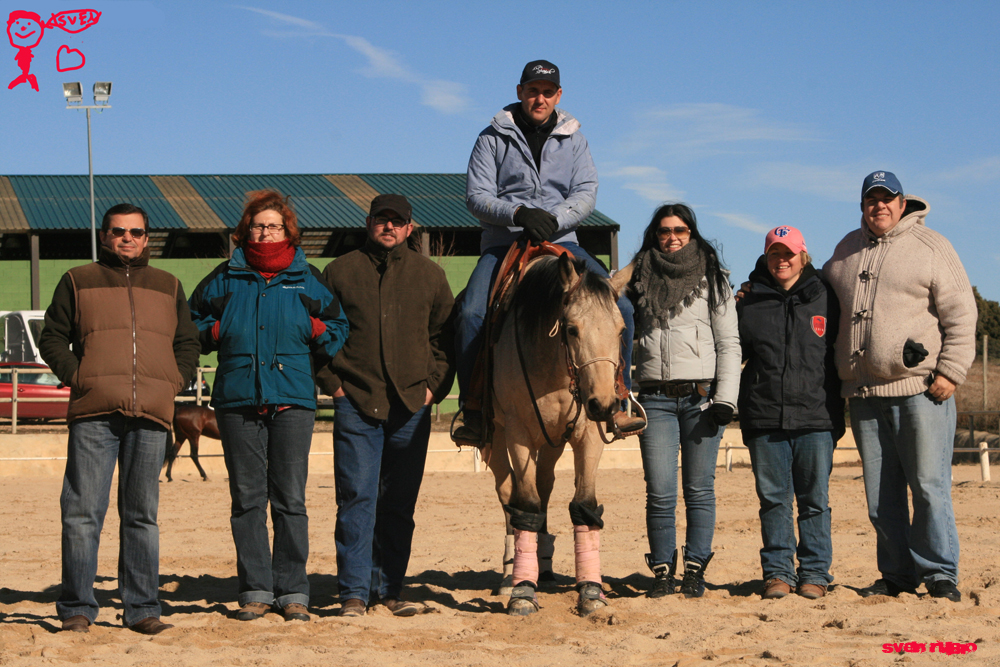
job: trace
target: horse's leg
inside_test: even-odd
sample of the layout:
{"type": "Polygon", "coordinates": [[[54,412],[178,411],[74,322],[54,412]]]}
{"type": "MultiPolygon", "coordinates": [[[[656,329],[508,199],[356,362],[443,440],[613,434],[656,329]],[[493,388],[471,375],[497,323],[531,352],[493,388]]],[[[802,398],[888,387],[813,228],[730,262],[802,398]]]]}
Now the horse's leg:
{"type": "Polygon", "coordinates": [[[201,433],[193,435],[190,439],[190,451],[192,459],[202,477],[203,481],[207,481],[207,475],[206,473],[200,464],[198,457],[199,452],[200,434],[201,433]]]}
{"type": "Polygon", "coordinates": [[[598,439],[595,425],[589,424],[581,438],[574,446],[574,458],[576,485],[574,498],[570,505],[570,513],[574,528],[575,565],[578,595],[578,611],[583,617],[607,605],[601,584],[600,547],[600,532],[604,524],[602,519],[603,507],[597,504],[596,493],[596,474],[604,444],[598,439]]]}
{"type": "Polygon", "coordinates": [[[545,522],[545,518],[536,486],[536,463],[533,449],[524,443],[530,442],[526,430],[519,426],[507,430],[508,452],[514,477],[517,481],[508,509],[515,535],[515,555],[513,567],[513,578],[514,586],[508,606],[508,615],[528,615],[538,610],[537,596],[538,574],[537,537],[545,522]]]}
{"type": "MultiPolygon", "coordinates": [[[[177,440],[171,445],[169,443],[166,452],[166,462],[167,466],[166,475],[168,482],[172,482],[172,466],[185,439],[184,432],[180,429],[176,429],[177,440]]],[[[171,439],[170,435],[170,431],[168,431],[168,444],[171,439]]]]}
{"type": "Polygon", "coordinates": [[[503,578],[495,594],[503,596],[510,596],[513,588],[513,567],[515,550],[514,541],[514,530],[511,524],[510,514],[505,508],[510,502],[513,489],[513,478],[503,439],[503,427],[498,425],[494,431],[493,444],[485,446],[482,451],[483,459],[495,477],[495,487],[501,506],[504,510],[506,535],[504,543],[503,568],[503,578]]]}
{"type": "Polygon", "coordinates": [[[537,469],[537,485],[542,511],[546,518],[538,535],[538,548],[539,584],[555,583],[555,577],[552,562],[554,551],[555,536],[549,533],[547,529],[547,508],[554,484],[555,476],[554,470],[556,462],[562,454],[565,447],[552,448],[546,445],[539,450],[537,469]]]}

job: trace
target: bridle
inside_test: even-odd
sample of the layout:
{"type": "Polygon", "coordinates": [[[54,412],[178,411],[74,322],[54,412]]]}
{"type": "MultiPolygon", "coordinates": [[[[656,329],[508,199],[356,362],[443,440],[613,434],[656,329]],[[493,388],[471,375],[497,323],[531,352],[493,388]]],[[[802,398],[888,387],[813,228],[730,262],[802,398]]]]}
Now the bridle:
{"type": "MultiPolygon", "coordinates": [[[[623,386],[619,386],[618,377],[622,361],[620,355],[617,361],[608,357],[596,357],[579,364],[573,360],[568,338],[566,319],[565,315],[557,319],[548,334],[551,339],[560,334],[560,343],[564,353],[566,370],[569,378],[569,391],[576,406],[576,413],[568,422],[558,445],[550,437],[545,426],[528,374],[520,340],[518,318],[518,307],[513,308],[515,344],[522,373],[540,429],[547,444],[554,448],[561,448],[568,442],[577,424],[582,411],[582,402],[579,392],[579,370],[601,361],[613,364],[617,396],[619,400],[627,396],[623,386]]],[[[580,288],[586,271],[582,271],[564,295],[562,305],[564,312],[572,297],[580,288]]]]}

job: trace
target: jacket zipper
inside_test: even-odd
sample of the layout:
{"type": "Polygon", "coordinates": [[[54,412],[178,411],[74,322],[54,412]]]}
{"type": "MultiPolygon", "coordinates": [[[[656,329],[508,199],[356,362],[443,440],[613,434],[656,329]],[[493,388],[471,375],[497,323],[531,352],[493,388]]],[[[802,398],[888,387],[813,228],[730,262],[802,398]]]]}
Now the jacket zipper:
{"type": "Polygon", "coordinates": [[[137,413],[137,357],[136,334],[136,318],[133,292],[130,277],[130,265],[126,263],[126,279],[129,297],[131,316],[132,340],[132,359],[133,363],[132,376],[132,397],[133,399],[132,408],[133,414],[137,413]]]}

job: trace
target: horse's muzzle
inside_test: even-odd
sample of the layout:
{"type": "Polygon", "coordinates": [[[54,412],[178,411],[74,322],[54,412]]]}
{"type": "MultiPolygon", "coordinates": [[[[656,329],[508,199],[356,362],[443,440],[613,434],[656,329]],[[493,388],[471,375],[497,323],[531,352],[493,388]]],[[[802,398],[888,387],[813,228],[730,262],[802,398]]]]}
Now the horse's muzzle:
{"type": "Polygon", "coordinates": [[[594,421],[606,421],[612,418],[618,408],[617,400],[612,400],[609,404],[605,404],[596,398],[590,398],[586,403],[585,407],[588,418],[594,421]]]}

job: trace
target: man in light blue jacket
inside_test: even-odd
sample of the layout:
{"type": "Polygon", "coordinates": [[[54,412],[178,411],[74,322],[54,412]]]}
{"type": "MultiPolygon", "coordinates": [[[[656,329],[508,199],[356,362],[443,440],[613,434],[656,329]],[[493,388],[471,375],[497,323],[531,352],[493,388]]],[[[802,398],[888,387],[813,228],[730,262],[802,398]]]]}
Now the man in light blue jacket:
{"type": "MultiPolygon", "coordinates": [[[[505,106],[478,137],[468,165],[466,202],[469,210],[482,223],[481,256],[467,286],[457,314],[456,325],[457,372],[463,406],[470,392],[473,368],[482,342],[481,332],[487,308],[488,295],[499,264],[511,244],[524,232],[534,242],[548,241],[563,246],[595,272],[607,276],[606,269],[577,244],[576,227],[594,211],[598,184],[597,172],[577,119],[557,107],[562,93],[558,68],[546,60],[536,60],[525,65],[517,90],[518,103],[505,106]]],[[[624,296],[618,303],[626,328],[622,341],[626,387],[630,387],[630,368],[633,331],[633,306],[624,296]]],[[[466,410],[465,425],[455,432],[455,440],[479,442],[482,426],[482,413],[466,410]]],[[[619,411],[613,420],[624,433],[641,430],[646,422],[619,411]]]]}

